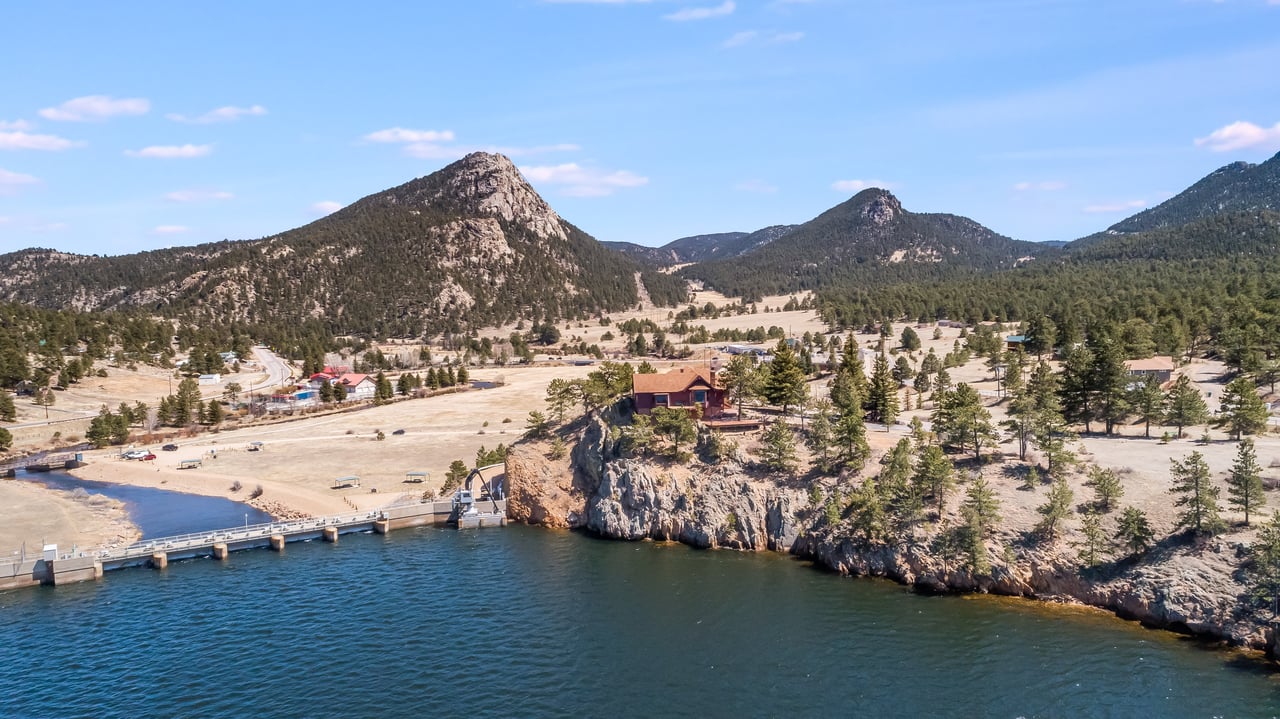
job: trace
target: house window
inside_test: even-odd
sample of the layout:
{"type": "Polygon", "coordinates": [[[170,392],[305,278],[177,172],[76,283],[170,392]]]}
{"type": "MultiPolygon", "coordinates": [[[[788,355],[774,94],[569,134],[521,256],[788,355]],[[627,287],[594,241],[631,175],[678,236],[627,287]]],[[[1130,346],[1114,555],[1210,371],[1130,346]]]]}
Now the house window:
{"type": "Polygon", "coordinates": [[[660,394],[654,394],[654,401],[655,405],[660,406],[669,406],[669,395],[665,393],[660,394]]]}
{"type": "Polygon", "coordinates": [[[706,405],[706,390],[694,390],[693,395],[693,400],[695,404],[706,405]]]}

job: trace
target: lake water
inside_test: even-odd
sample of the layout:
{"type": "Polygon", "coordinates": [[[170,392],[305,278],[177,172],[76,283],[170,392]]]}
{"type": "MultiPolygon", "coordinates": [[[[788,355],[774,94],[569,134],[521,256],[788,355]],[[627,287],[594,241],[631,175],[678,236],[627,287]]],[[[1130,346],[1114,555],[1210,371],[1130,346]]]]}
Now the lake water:
{"type": "Polygon", "coordinates": [[[68,490],[82,489],[94,494],[100,494],[124,502],[131,519],[142,531],[142,540],[233,527],[243,525],[270,522],[272,518],[269,514],[246,504],[222,498],[201,496],[146,487],[140,487],[81,479],[63,472],[24,472],[18,472],[18,479],[38,482],[55,489],[68,490]]]}
{"type": "Polygon", "coordinates": [[[837,577],[787,557],[597,540],[573,534],[517,526],[473,531],[426,527],[380,535],[344,535],[335,546],[319,542],[289,544],[284,552],[236,552],[225,562],[202,559],[177,562],[164,571],[138,569],[109,572],[101,582],[0,593],[0,715],[7,717],[156,717],[671,716],[1259,717],[1280,714],[1280,682],[1257,662],[1095,613],[1000,599],[918,596],[890,583],[837,577]]]}

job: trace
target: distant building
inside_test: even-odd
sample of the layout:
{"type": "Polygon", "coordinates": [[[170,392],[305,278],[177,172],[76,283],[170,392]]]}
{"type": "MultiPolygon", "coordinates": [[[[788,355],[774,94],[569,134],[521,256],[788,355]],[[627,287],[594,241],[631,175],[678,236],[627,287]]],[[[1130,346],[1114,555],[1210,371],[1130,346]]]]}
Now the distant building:
{"type": "Polygon", "coordinates": [[[1155,376],[1161,385],[1171,380],[1175,367],[1172,357],[1166,356],[1156,356],[1151,358],[1136,360],[1127,360],[1124,365],[1130,377],[1138,377],[1155,376]]]}
{"type": "Polygon", "coordinates": [[[1011,335],[1006,338],[1006,351],[1016,351],[1023,348],[1027,338],[1023,335],[1011,335]]]}
{"type": "Polygon", "coordinates": [[[198,376],[198,385],[216,385],[220,383],[221,379],[220,374],[203,374],[198,376]]]}
{"type": "Polygon", "coordinates": [[[375,395],[376,387],[375,380],[366,374],[348,373],[338,377],[333,381],[333,385],[345,388],[348,400],[372,399],[375,395]]]}
{"type": "Polygon", "coordinates": [[[650,414],[655,407],[701,407],[703,418],[719,417],[729,406],[725,390],[718,385],[714,372],[706,368],[683,367],[661,374],[636,374],[633,378],[633,395],[637,413],[650,414]]]}

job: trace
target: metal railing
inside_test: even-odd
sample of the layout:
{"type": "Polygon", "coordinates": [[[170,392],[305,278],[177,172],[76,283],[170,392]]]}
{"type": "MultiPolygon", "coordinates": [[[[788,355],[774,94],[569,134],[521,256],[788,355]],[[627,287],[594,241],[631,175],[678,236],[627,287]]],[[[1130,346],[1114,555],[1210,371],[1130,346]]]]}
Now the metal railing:
{"type": "Polygon", "coordinates": [[[215,543],[226,542],[232,543],[267,538],[277,534],[286,535],[307,532],[321,531],[329,527],[341,528],[375,521],[382,514],[381,509],[368,512],[298,520],[277,521],[171,536],[140,541],[118,550],[102,549],[89,554],[103,560],[116,561],[144,557],[158,551],[170,552],[210,547],[215,543]]]}

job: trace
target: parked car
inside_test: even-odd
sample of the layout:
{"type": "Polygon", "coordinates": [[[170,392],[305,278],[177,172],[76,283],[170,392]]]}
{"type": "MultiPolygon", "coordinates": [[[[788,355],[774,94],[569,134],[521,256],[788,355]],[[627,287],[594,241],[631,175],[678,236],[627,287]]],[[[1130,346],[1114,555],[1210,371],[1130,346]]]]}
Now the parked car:
{"type": "Polygon", "coordinates": [[[145,450],[129,450],[131,451],[124,452],[122,456],[126,459],[133,460],[143,459],[149,453],[145,450]]]}
{"type": "Polygon", "coordinates": [[[170,443],[171,444],[166,444],[162,446],[162,451],[176,451],[180,448],[176,444],[170,443]]]}
{"type": "Polygon", "coordinates": [[[158,457],[154,453],[148,452],[141,459],[144,461],[149,461],[154,460],[158,457]]]}
{"type": "Polygon", "coordinates": [[[394,435],[404,435],[405,433],[405,429],[398,429],[394,431],[391,433],[394,435]]]}

